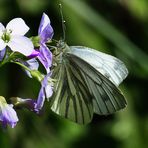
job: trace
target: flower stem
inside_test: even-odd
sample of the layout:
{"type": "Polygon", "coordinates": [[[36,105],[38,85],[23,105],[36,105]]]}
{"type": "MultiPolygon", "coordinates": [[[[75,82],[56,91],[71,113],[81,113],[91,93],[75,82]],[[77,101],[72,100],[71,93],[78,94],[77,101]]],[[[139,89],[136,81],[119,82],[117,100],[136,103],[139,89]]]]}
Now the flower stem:
{"type": "Polygon", "coordinates": [[[0,63],[0,67],[2,67],[6,62],[5,58],[6,60],[7,51],[7,47],[3,58],[1,62],[0,63]]]}
{"type": "Polygon", "coordinates": [[[7,63],[11,60],[15,52],[12,52],[7,58],[8,48],[6,48],[5,54],[1,62],[0,63],[0,67],[1,67],[7,63]]]}
{"type": "Polygon", "coordinates": [[[14,63],[20,66],[26,70],[30,72],[32,71],[26,66],[18,62],[11,61],[11,63],[14,63]]]}

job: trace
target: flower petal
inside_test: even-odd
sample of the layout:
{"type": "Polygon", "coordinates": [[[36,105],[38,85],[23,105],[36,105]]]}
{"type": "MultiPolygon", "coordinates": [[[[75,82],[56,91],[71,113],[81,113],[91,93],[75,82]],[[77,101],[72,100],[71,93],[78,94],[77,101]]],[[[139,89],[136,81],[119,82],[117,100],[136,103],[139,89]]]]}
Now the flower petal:
{"type": "Polygon", "coordinates": [[[35,50],[33,50],[33,52],[27,57],[30,58],[34,58],[38,56],[39,55],[39,51],[35,50]]]}
{"type": "Polygon", "coordinates": [[[54,32],[53,34],[53,29],[49,23],[39,35],[41,40],[40,41],[41,43],[45,43],[49,40],[52,39],[54,32]]]}
{"type": "Polygon", "coordinates": [[[8,124],[13,128],[16,124],[18,122],[18,118],[16,113],[14,109],[13,110],[13,105],[11,104],[7,104],[7,103],[4,97],[0,96],[0,120],[5,128],[7,125],[8,124]]]}
{"type": "Polygon", "coordinates": [[[42,63],[45,68],[48,74],[50,71],[49,67],[50,68],[52,64],[52,53],[51,52],[46,45],[42,45],[42,43],[40,47],[40,52],[38,56],[39,61],[42,63]]]}
{"type": "Polygon", "coordinates": [[[1,39],[0,40],[0,52],[2,50],[6,47],[6,43],[1,39]]]}
{"type": "Polygon", "coordinates": [[[48,99],[52,96],[53,92],[53,88],[52,85],[48,84],[45,88],[45,93],[48,100],[50,100],[48,99]]]}
{"type": "Polygon", "coordinates": [[[28,56],[33,52],[34,48],[32,43],[30,39],[26,37],[22,36],[20,36],[14,35],[16,36],[12,36],[10,41],[9,41],[8,45],[11,49],[12,51],[21,53],[26,56],[28,56]]]}
{"type": "MultiPolygon", "coordinates": [[[[39,65],[38,61],[34,58],[29,60],[20,62],[22,63],[26,66],[31,70],[38,70],[39,66],[39,65]]],[[[25,70],[26,73],[31,79],[32,77],[29,71],[25,70]]]]}
{"type": "Polygon", "coordinates": [[[44,13],[43,13],[39,27],[38,34],[40,34],[49,23],[50,25],[50,20],[48,16],[44,13]]]}
{"type": "Polygon", "coordinates": [[[18,118],[16,112],[13,108],[13,105],[11,105],[7,104],[6,108],[2,111],[3,113],[4,118],[3,116],[3,122],[8,123],[6,124],[10,124],[11,127],[14,128],[18,121],[18,118]]]}
{"type": "Polygon", "coordinates": [[[35,106],[35,110],[38,114],[42,108],[44,104],[45,98],[44,87],[42,86],[39,93],[37,101],[37,104],[35,106]]]}
{"type": "Polygon", "coordinates": [[[34,58],[33,59],[27,60],[25,65],[31,70],[38,70],[39,65],[38,61],[34,58]]]}
{"type": "Polygon", "coordinates": [[[47,74],[44,78],[42,82],[42,86],[45,88],[45,92],[44,92],[47,99],[49,100],[50,96],[51,97],[53,93],[53,83],[49,81],[48,83],[48,81],[50,78],[52,74],[51,72],[47,74]],[[50,82],[50,83],[49,84],[49,82],[50,82]]]}
{"type": "Polygon", "coordinates": [[[12,19],[7,25],[6,28],[7,30],[11,30],[12,31],[12,35],[23,35],[27,33],[29,29],[29,28],[25,23],[23,19],[19,18],[14,18],[16,19],[12,19]]]}
{"type": "Polygon", "coordinates": [[[49,98],[52,94],[52,88],[49,84],[48,81],[48,77],[51,76],[51,73],[48,73],[48,74],[44,76],[44,78],[41,83],[41,88],[38,96],[37,103],[35,107],[37,113],[39,113],[39,112],[42,108],[44,104],[45,99],[46,97],[49,98]],[[45,91],[50,91],[48,93],[45,91]]]}
{"type": "Polygon", "coordinates": [[[0,61],[3,59],[6,51],[6,48],[3,49],[5,50],[0,51],[0,61]]]}
{"type": "Polygon", "coordinates": [[[20,108],[26,108],[30,110],[30,111],[34,111],[36,103],[36,100],[28,98],[25,99],[17,97],[12,97],[10,98],[12,103],[13,104],[20,108]]]}
{"type": "Polygon", "coordinates": [[[41,43],[45,43],[46,42],[53,37],[53,29],[51,25],[50,24],[50,20],[48,16],[44,13],[43,13],[41,21],[39,27],[38,33],[41,39],[41,43]]]}
{"type": "Polygon", "coordinates": [[[0,37],[2,35],[4,30],[5,30],[5,28],[1,22],[0,25],[0,37]]]}

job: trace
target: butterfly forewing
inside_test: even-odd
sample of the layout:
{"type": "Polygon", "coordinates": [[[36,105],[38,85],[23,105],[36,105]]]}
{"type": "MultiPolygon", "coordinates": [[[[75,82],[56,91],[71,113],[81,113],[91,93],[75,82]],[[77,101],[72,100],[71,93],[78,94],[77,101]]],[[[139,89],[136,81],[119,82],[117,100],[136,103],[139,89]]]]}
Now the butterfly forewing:
{"type": "Polygon", "coordinates": [[[51,109],[56,113],[75,122],[82,124],[85,124],[90,122],[92,118],[93,114],[93,109],[91,97],[90,93],[88,91],[87,87],[86,87],[82,76],[78,68],[76,67],[71,63],[70,63],[68,59],[65,59],[63,58],[62,62],[54,69],[52,77],[57,80],[54,91],[56,92],[54,94],[52,98],[53,105],[52,103],[51,109]]]}
{"type": "Polygon", "coordinates": [[[128,71],[126,67],[123,62],[115,57],[112,56],[101,52],[87,47],[79,46],[70,46],[71,52],[73,54],[79,57],[87,62],[97,70],[110,80],[117,86],[127,77],[128,73],[128,71]]]}

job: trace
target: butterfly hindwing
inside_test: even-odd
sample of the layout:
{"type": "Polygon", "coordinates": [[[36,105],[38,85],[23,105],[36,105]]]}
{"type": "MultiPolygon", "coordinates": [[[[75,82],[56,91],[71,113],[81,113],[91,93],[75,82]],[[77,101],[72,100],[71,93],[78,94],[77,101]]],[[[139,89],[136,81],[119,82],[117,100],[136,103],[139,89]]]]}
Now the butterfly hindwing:
{"type": "Polygon", "coordinates": [[[85,124],[91,121],[93,115],[93,111],[92,102],[90,94],[87,90],[87,88],[84,84],[82,79],[83,79],[80,73],[78,68],[73,66],[73,64],[69,63],[68,59],[63,59],[61,63],[54,69],[52,77],[57,80],[56,84],[55,85],[54,92],[55,92],[52,98],[53,100],[53,105],[52,103],[51,109],[56,113],[75,122],[82,124],[85,124]]]}

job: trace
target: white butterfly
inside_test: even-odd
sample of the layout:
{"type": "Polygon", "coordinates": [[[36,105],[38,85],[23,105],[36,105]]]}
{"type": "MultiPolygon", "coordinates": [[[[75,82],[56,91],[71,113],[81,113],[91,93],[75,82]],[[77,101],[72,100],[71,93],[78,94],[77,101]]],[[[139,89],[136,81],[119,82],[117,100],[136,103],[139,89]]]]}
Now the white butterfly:
{"type": "Polygon", "coordinates": [[[65,45],[64,47],[58,47],[59,54],[56,56],[55,54],[56,67],[53,68],[53,73],[52,77],[58,81],[55,84],[54,90],[54,94],[51,100],[51,107],[52,111],[73,121],[81,124],[85,124],[91,121],[94,112],[100,115],[105,115],[113,113],[125,107],[127,103],[121,91],[117,88],[120,83],[127,77],[128,71],[126,67],[123,62],[116,58],[112,56],[95,50],[87,47],[79,46],[70,46],[65,45]]]}

